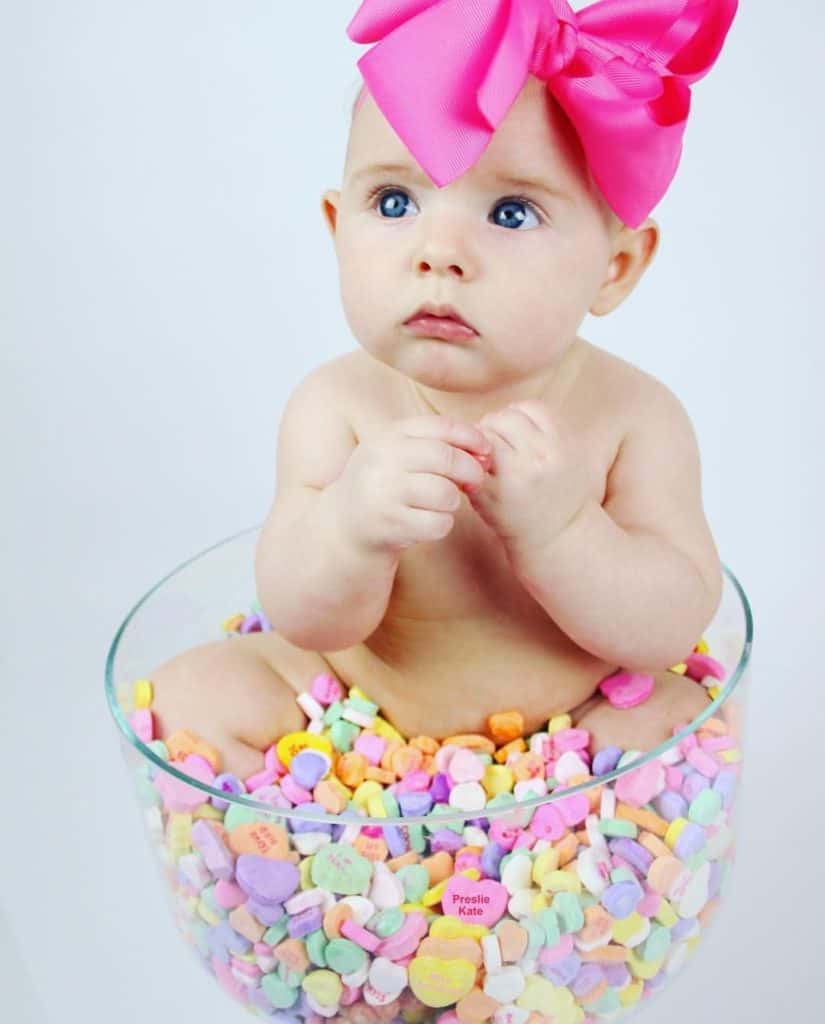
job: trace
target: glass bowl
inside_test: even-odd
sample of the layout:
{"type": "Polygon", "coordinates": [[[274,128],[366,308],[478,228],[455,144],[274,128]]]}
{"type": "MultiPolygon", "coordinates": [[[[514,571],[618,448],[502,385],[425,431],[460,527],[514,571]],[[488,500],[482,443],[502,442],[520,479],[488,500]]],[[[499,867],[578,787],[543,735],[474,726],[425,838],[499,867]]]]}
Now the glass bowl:
{"type": "MultiPolygon", "coordinates": [[[[367,816],[352,801],[338,816],[286,802],[275,783],[246,795],[215,788],[183,772],[160,741],[142,742],[134,730],[136,684],[150,669],[183,650],[218,638],[230,616],[255,604],[254,551],[260,527],[253,527],[215,545],[176,568],[141,598],[117,631],[106,660],[104,689],[176,926],[207,971],[249,1012],[281,1022],[338,1020],[358,1024],[395,1021],[476,1024],[587,1024],[625,1016],[666,987],[701,943],[726,891],[734,855],[734,825],[742,768],[742,733],[752,635],[751,609],[739,582],[725,566],[723,599],[698,649],[724,667],[724,680],[703,679],[714,699],[702,714],[667,742],[643,754],[628,750],[618,762],[593,760],[575,779],[552,780],[550,794],[516,800],[500,793],[472,815],[437,802],[437,813],[367,816]]],[[[554,743],[548,732],[538,743],[554,743]]]]}

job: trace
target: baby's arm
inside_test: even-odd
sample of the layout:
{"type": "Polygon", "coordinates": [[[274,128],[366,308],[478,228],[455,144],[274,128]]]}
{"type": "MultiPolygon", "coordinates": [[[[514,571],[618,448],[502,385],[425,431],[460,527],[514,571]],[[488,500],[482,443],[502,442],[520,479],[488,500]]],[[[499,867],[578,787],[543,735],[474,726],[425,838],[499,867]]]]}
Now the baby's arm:
{"type": "Polygon", "coordinates": [[[529,565],[515,567],[521,581],[557,624],[578,645],[598,657],[629,670],[650,671],[669,669],[689,654],[714,615],[721,599],[722,575],[718,554],[702,509],[700,457],[692,424],[677,397],[662,383],[650,378],[645,384],[630,430],[624,439],[608,477],[606,498],[602,506],[592,500],[584,505],[575,520],[529,565]]]}
{"type": "Polygon", "coordinates": [[[274,629],[296,646],[317,651],[336,651],[359,643],[374,631],[385,613],[398,563],[397,556],[360,547],[342,534],[329,487],[337,480],[358,442],[340,409],[341,399],[334,366],[326,362],[308,374],[293,392],[284,409],[278,434],[276,495],[258,541],[255,562],[256,585],[261,606],[274,629]]]}

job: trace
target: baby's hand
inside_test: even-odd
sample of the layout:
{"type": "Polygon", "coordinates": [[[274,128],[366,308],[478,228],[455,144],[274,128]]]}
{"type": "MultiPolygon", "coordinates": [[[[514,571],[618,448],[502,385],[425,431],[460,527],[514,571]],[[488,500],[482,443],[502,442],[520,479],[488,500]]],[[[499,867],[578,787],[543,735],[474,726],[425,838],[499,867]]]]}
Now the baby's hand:
{"type": "Polygon", "coordinates": [[[512,554],[539,550],[561,532],[580,510],[592,488],[592,473],[588,462],[571,437],[561,431],[545,405],[538,401],[525,401],[512,404],[494,413],[484,416],[478,425],[492,445],[490,474],[482,488],[467,491],[472,505],[481,517],[499,536],[512,554]]]}
{"type": "Polygon", "coordinates": [[[337,497],[339,520],[356,543],[370,549],[396,553],[417,543],[442,539],[452,530],[456,511],[461,503],[460,490],[470,485],[481,485],[485,471],[477,460],[490,452],[491,446],[477,427],[437,415],[424,415],[392,423],[383,433],[361,442],[353,452],[342,474],[332,486],[337,497]]]}

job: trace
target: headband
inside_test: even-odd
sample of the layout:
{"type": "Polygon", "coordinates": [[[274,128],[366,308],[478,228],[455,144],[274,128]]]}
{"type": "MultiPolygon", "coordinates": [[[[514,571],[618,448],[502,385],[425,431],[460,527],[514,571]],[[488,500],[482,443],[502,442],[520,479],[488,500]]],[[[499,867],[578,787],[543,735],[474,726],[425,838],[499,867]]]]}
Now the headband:
{"type": "Polygon", "coordinates": [[[531,73],[545,82],[575,128],[595,180],[610,207],[624,223],[637,228],[664,195],[678,169],[691,98],[690,86],[708,73],[716,61],[737,10],[738,0],[600,0],[576,14],[566,0],[364,0],[346,30],[349,37],[357,43],[377,43],[358,60],[358,67],[379,109],[432,181],[440,188],[464,173],[479,159],[531,73]]]}

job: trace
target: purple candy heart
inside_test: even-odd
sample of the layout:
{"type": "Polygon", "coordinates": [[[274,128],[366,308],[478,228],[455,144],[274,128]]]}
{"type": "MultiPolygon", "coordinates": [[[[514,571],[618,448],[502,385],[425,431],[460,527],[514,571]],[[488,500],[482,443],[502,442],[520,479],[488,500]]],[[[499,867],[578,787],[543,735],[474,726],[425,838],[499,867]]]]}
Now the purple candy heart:
{"type": "Polygon", "coordinates": [[[263,925],[268,926],[274,925],[284,916],[285,912],[283,906],[279,904],[268,905],[262,904],[250,898],[245,904],[246,909],[263,925]]]}
{"type": "Polygon", "coordinates": [[[396,798],[403,816],[423,816],[428,814],[433,804],[433,798],[429,792],[409,792],[399,794],[396,798]]]}
{"type": "Polygon", "coordinates": [[[432,798],[435,803],[444,803],[448,801],[451,788],[449,778],[445,773],[437,773],[433,778],[429,791],[432,798]]]}
{"type": "Polygon", "coordinates": [[[571,988],[576,997],[581,997],[586,995],[598,986],[601,982],[604,976],[601,966],[595,963],[585,963],[581,967],[573,981],[571,988]]]}
{"type": "Polygon", "coordinates": [[[297,890],[300,880],[299,870],[289,861],[271,859],[252,854],[242,854],[238,858],[236,866],[236,882],[255,902],[268,906],[282,903],[297,890]]]}
{"type": "Polygon", "coordinates": [[[637,907],[643,896],[643,891],[636,881],[624,880],[608,887],[602,895],[601,902],[610,915],[620,920],[628,917],[637,907]]]}
{"type": "Polygon", "coordinates": [[[297,783],[304,788],[311,791],[315,786],[327,773],[330,767],[329,760],[317,752],[310,749],[305,749],[292,758],[290,765],[290,773],[297,783]]]}
{"type": "Polygon", "coordinates": [[[609,746],[599,751],[593,759],[592,766],[592,773],[594,776],[603,775],[613,771],[618,763],[622,755],[622,750],[614,746],[609,746]]]}

